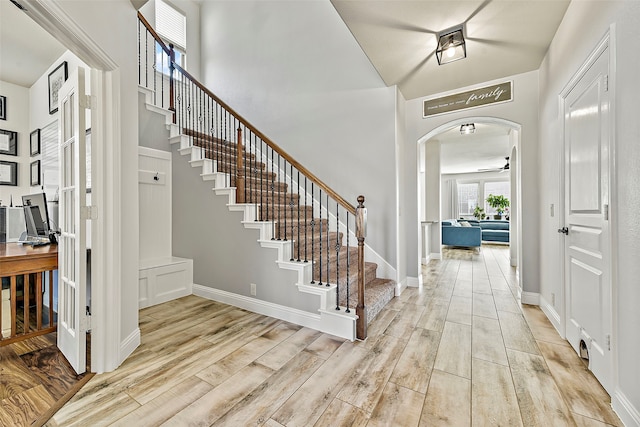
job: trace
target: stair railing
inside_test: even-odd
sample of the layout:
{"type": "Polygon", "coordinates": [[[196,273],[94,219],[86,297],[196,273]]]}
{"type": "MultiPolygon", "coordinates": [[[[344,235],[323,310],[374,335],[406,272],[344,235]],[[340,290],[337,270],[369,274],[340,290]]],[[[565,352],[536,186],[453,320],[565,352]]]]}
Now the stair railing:
{"type": "Polygon", "coordinates": [[[364,297],[365,277],[364,244],[366,233],[366,210],[363,196],[359,196],[357,208],[347,201],[204,86],[180,65],[176,63],[173,44],[167,46],[142,15],[138,12],[138,43],[139,85],[151,90],[154,104],[173,113],[173,121],[184,135],[189,136],[191,147],[199,147],[201,158],[213,160],[214,172],[224,172],[227,187],[236,187],[236,203],[250,203],[255,205],[258,213],[257,221],[271,221],[272,240],[293,240],[290,262],[313,263],[310,284],[321,286],[336,285],[336,310],[342,310],[340,303],[344,303],[346,314],[351,312],[351,286],[355,285],[357,293],[356,316],[356,335],[359,340],[367,337],[364,297]],[[351,236],[357,238],[357,247],[351,248],[349,244],[351,236]]]}

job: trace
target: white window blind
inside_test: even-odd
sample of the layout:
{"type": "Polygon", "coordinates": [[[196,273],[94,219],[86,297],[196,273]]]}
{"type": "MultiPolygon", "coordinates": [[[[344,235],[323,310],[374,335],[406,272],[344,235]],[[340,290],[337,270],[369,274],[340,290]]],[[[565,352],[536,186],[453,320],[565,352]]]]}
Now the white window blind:
{"type": "Polygon", "coordinates": [[[174,46],[186,51],[186,16],[168,4],[161,0],[156,0],[156,30],[161,37],[174,44],[174,46]]]}

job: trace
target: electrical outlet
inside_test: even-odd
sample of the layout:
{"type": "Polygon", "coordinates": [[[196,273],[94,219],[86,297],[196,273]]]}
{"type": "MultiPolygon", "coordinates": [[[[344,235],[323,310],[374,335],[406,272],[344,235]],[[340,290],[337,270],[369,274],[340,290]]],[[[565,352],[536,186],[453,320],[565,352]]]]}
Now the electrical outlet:
{"type": "Polygon", "coordinates": [[[556,307],[555,306],[555,293],[551,293],[551,300],[552,306],[556,307]]]}
{"type": "Polygon", "coordinates": [[[257,291],[256,288],[257,288],[256,284],[252,283],[250,284],[251,288],[251,294],[252,296],[256,296],[257,291]]]}

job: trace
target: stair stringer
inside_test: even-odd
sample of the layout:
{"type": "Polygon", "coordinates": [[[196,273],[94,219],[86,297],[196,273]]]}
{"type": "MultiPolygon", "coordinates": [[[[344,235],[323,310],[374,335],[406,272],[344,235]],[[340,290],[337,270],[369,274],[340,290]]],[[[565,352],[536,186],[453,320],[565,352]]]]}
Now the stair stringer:
{"type": "Polygon", "coordinates": [[[229,174],[217,171],[216,163],[203,157],[201,148],[190,146],[189,136],[176,134],[177,126],[167,125],[172,135],[169,140],[172,145],[178,145],[177,151],[183,156],[189,158],[188,163],[195,168],[201,168],[200,176],[205,181],[212,181],[215,196],[227,197],[227,206],[230,212],[243,212],[243,218],[241,222],[246,229],[258,230],[259,234],[258,242],[261,247],[276,250],[275,263],[282,269],[297,272],[296,286],[299,292],[317,296],[320,302],[317,314],[295,315],[299,310],[282,306],[274,308],[274,304],[223,291],[217,291],[195,285],[193,293],[206,297],[295,323],[354,341],[357,317],[353,308],[347,314],[345,306],[336,311],[336,284],[318,286],[311,283],[313,268],[312,262],[302,262],[290,261],[294,240],[273,240],[273,221],[257,221],[259,205],[253,203],[237,204],[235,198],[236,188],[227,186],[230,181],[229,174]],[[286,313],[295,313],[291,317],[286,313]]]}

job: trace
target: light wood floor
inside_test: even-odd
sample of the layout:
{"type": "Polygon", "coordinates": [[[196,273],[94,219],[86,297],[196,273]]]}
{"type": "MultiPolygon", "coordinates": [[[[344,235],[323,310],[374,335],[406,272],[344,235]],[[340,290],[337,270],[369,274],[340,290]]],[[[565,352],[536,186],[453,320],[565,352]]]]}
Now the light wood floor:
{"type": "Polygon", "coordinates": [[[469,426],[587,426],[622,425],[610,408],[609,397],[565,341],[561,339],[538,308],[520,305],[514,296],[515,278],[506,247],[488,246],[479,251],[447,250],[444,260],[431,262],[423,269],[424,286],[420,289],[410,288],[392,301],[371,324],[366,342],[353,342],[193,296],[140,311],[142,344],[118,370],[96,376],[48,422],[48,426],[158,426],[212,425],[241,426],[469,426]]]}

